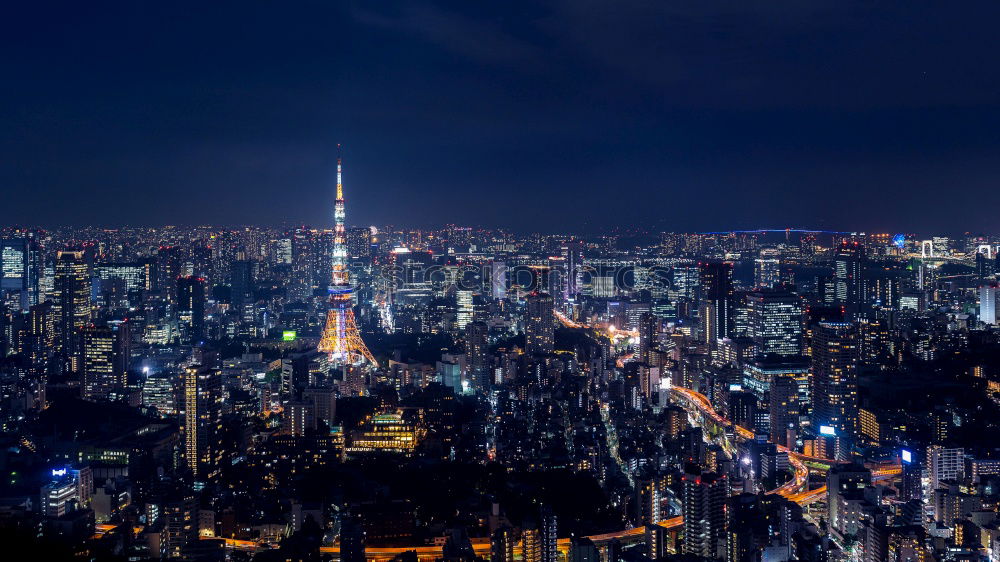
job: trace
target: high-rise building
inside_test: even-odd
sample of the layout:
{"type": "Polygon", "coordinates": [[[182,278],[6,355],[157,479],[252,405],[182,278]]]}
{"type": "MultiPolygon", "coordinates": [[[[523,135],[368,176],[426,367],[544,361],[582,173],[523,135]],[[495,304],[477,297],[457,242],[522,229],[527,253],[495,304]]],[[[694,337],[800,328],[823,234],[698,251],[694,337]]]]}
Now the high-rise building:
{"type": "Polygon", "coordinates": [[[780,259],[773,257],[767,257],[762,253],[761,257],[757,258],[754,263],[755,267],[755,287],[760,288],[771,288],[775,287],[781,283],[781,264],[780,259]]]}
{"type": "Polygon", "coordinates": [[[643,362],[649,362],[649,352],[657,346],[657,340],[659,324],[658,318],[651,313],[647,312],[641,314],[638,322],[639,340],[638,359],[643,362]]]}
{"type": "Polygon", "coordinates": [[[40,491],[40,513],[46,517],[57,518],[62,516],[76,509],[78,498],[78,487],[72,479],[68,477],[57,481],[50,482],[43,486],[40,491]]]}
{"type": "Polygon", "coordinates": [[[108,326],[88,326],[83,329],[81,335],[82,344],[81,349],[82,361],[81,396],[87,400],[106,400],[113,391],[122,389],[128,384],[127,373],[130,356],[130,336],[127,322],[114,329],[108,326]]]}
{"type": "Polygon", "coordinates": [[[863,466],[849,464],[835,466],[829,470],[827,477],[828,509],[828,521],[832,529],[843,534],[847,528],[851,518],[846,507],[852,501],[856,501],[863,497],[865,488],[871,485],[871,472],[863,466]]]}
{"type": "Polygon", "coordinates": [[[474,319],[473,298],[473,290],[456,290],[456,305],[457,310],[456,319],[456,327],[460,330],[464,330],[469,323],[474,319]]]}
{"type": "Polygon", "coordinates": [[[183,433],[185,441],[185,459],[187,466],[197,481],[206,482],[216,477],[223,458],[223,447],[221,442],[223,393],[221,371],[196,365],[186,368],[183,377],[183,433]]]}
{"type": "Polygon", "coordinates": [[[923,488],[922,484],[923,470],[923,463],[917,451],[909,450],[902,450],[900,455],[902,472],[901,477],[902,482],[901,489],[901,496],[902,501],[918,500],[922,501],[923,497],[923,488]]]}
{"type": "Polygon", "coordinates": [[[675,554],[676,542],[676,532],[664,526],[654,523],[645,525],[645,531],[646,553],[649,560],[661,560],[672,554],[675,554]]]}
{"type": "Polygon", "coordinates": [[[636,491],[637,512],[643,525],[648,525],[660,521],[662,517],[661,503],[662,499],[659,483],[659,479],[654,478],[637,482],[636,491]]]}
{"type": "Polygon", "coordinates": [[[788,447],[794,447],[795,441],[795,435],[799,427],[799,417],[801,413],[801,406],[799,398],[799,381],[795,374],[783,373],[774,376],[771,380],[769,402],[771,442],[788,447]]]}
{"type": "Polygon", "coordinates": [[[22,352],[28,356],[33,370],[37,373],[42,373],[46,372],[54,351],[57,347],[58,337],[57,325],[58,321],[57,313],[54,304],[50,301],[30,306],[26,333],[22,342],[22,352]]]}
{"type": "Polygon", "coordinates": [[[836,304],[846,307],[853,315],[861,310],[866,292],[864,275],[866,264],[866,256],[864,247],[857,241],[852,242],[846,241],[839,246],[834,258],[834,288],[836,304]]]}
{"type": "Polygon", "coordinates": [[[997,325],[1000,318],[1000,286],[996,283],[987,283],[979,287],[979,318],[981,322],[991,325],[997,325]]]}
{"type": "Polygon", "coordinates": [[[706,343],[714,347],[717,341],[725,338],[730,337],[733,327],[733,314],[735,306],[733,282],[732,283],[733,264],[725,262],[712,262],[701,264],[700,271],[702,328],[703,337],[706,343]]]}
{"type": "Polygon", "coordinates": [[[983,281],[991,278],[996,274],[995,265],[995,261],[991,259],[984,252],[977,252],[976,255],[975,265],[976,269],[976,276],[979,281],[983,281]]]}
{"type": "Polygon", "coordinates": [[[812,340],[813,414],[813,426],[821,431],[823,427],[831,428],[839,436],[854,436],[856,424],[858,405],[857,372],[858,350],[856,327],[853,323],[820,322],[814,331],[812,340]]]}
{"type": "Polygon", "coordinates": [[[709,472],[693,471],[688,470],[683,477],[683,499],[684,553],[711,559],[724,558],[726,553],[726,509],[725,504],[728,493],[728,481],[725,476],[709,472]]]}
{"type": "Polygon", "coordinates": [[[254,269],[255,263],[247,260],[237,260],[232,263],[230,274],[231,302],[232,308],[238,315],[243,316],[245,306],[253,302],[254,278],[254,269]]]}
{"type": "MultiPolygon", "coordinates": [[[[91,320],[91,279],[89,266],[82,251],[59,251],[56,258],[54,286],[57,323],[58,345],[59,350],[64,356],[75,357],[79,349],[80,332],[91,320]]],[[[78,367],[73,365],[74,370],[78,367]]]]}
{"type": "Polygon", "coordinates": [[[300,437],[305,435],[307,431],[312,430],[316,428],[316,419],[314,413],[314,408],[312,403],[303,401],[289,401],[284,403],[283,422],[283,430],[287,433],[293,436],[300,437]]]}
{"type": "Polygon", "coordinates": [[[348,257],[353,260],[361,260],[371,258],[372,230],[367,227],[356,227],[347,230],[346,243],[347,247],[348,257]]]}
{"type": "Polygon", "coordinates": [[[682,298],[694,299],[700,287],[700,274],[699,267],[693,266],[677,266],[672,271],[672,284],[682,298]]]}
{"type": "Polygon", "coordinates": [[[465,328],[466,362],[470,379],[473,385],[482,390],[490,389],[491,384],[489,374],[490,370],[489,359],[489,342],[488,338],[489,328],[485,322],[470,322],[465,328]]]}
{"type": "Polygon", "coordinates": [[[157,413],[162,416],[169,417],[176,416],[180,410],[177,397],[176,378],[165,373],[149,375],[143,382],[142,389],[143,405],[148,408],[155,408],[157,413]]]}
{"type": "Polygon", "coordinates": [[[526,296],[525,332],[526,342],[526,352],[529,356],[551,354],[554,349],[554,322],[553,299],[548,293],[534,292],[526,296]]]}
{"type": "Polygon", "coordinates": [[[321,421],[325,423],[330,427],[335,426],[336,412],[336,390],[332,388],[308,388],[303,391],[303,400],[311,405],[314,418],[317,424],[321,421]]]}
{"type": "Polygon", "coordinates": [[[149,264],[138,262],[133,263],[105,263],[94,265],[94,277],[101,282],[107,282],[115,279],[119,279],[123,280],[127,291],[140,290],[146,290],[150,282],[147,278],[149,271],[149,264]]]}
{"type": "Polygon", "coordinates": [[[521,559],[525,562],[541,562],[542,558],[541,550],[541,536],[540,529],[536,526],[529,526],[521,530],[521,559]]]}
{"type": "Polygon", "coordinates": [[[754,345],[755,355],[760,358],[779,357],[800,357],[803,351],[803,315],[800,297],[792,292],[777,290],[758,290],[748,294],[747,298],[750,320],[750,330],[754,345]]]}
{"type": "Polygon", "coordinates": [[[196,344],[204,338],[206,295],[205,297],[206,283],[205,278],[190,276],[176,279],[177,314],[181,343],[186,344],[196,344]]]}
{"type": "Polygon", "coordinates": [[[923,527],[918,525],[910,525],[899,527],[892,527],[887,540],[887,555],[886,562],[926,562],[933,559],[928,551],[926,544],[926,533],[923,527]]]}
{"type": "Polygon", "coordinates": [[[580,292],[579,285],[579,274],[580,268],[583,264],[583,245],[582,241],[572,240],[563,244],[561,248],[562,263],[564,268],[564,283],[563,300],[567,301],[573,298],[580,292]]]}
{"type": "Polygon", "coordinates": [[[571,538],[568,556],[568,562],[602,562],[599,550],[592,540],[585,537],[571,538]]]}
{"type": "Polygon", "coordinates": [[[514,562],[515,558],[515,547],[517,544],[517,538],[513,528],[508,525],[504,525],[496,529],[491,536],[491,541],[490,562],[514,562]]]}
{"type": "Polygon", "coordinates": [[[547,506],[542,508],[540,516],[540,526],[539,526],[541,546],[541,562],[559,562],[557,517],[547,506]]]}
{"type": "Polygon", "coordinates": [[[963,448],[945,448],[938,445],[934,445],[927,448],[926,455],[926,474],[930,483],[929,489],[934,491],[942,481],[959,479],[965,476],[965,452],[963,448]]]}
{"type": "Polygon", "coordinates": [[[767,529],[766,515],[761,508],[758,496],[750,493],[743,493],[727,499],[726,520],[727,531],[726,536],[726,562],[748,562],[755,559],[754,555],[760,552],[762,544],[761,528],[767,529]]]}
{"type": "Polygon", "coordinates": [[[9,292],[15,295],[12,300],[16,303],[18,309],[24,311],[38,302],[38,270],[35,263],[38,252],[33,241],[27,238],[0,239],[0,297],[9,292]]]}
{"type": "Polygon", "coordinates": [[[184,275],[183,268],[186,257],[184,248],[177,246],[162,246],[157,250],[156,259],[156,266],[155,270],[158,277],[157,286],[166,293],[167,300],[171,303],[176,303],[178,285],[176,280],[184,275]]]}

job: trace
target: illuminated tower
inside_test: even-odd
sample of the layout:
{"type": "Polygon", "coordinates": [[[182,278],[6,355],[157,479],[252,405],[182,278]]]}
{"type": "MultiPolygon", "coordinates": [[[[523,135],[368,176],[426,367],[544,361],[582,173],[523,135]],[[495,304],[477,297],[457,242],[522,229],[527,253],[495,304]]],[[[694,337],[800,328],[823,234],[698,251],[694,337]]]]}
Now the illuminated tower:
{"type": "Polygon", "coordinates": [[[361,338],[354,319],[352,297],[353,289],[350,283],[346,263],[347,254],[345,220],[345,207],[342,184],[342,161],[338,155],[337,168],[337,185],[335,209],[335,235],[332,256],[332,283],[329,289],[330,297],[329,301],[330,305],[322,338],[318,346],[320,352],[329,353],[336,364],[358,364],[366,360],[373,365],[377,363],[361,338]]]}

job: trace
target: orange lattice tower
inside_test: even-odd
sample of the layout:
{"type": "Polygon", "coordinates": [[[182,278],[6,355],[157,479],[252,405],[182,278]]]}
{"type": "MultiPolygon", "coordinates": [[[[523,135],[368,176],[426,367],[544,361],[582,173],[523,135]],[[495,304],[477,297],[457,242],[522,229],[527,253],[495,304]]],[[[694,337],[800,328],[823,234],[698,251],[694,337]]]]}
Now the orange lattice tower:
{"type": "Polygon", "coordinates": [[[342,160],[338,154],[337,167],[337,181],[335,211],[335,235],[332,262],[332,283],[329,289],[329,309],[324,331],[318,347],[319,352],[329,353],[335,364],[343,365],[347,364],[354,365],[367,361],[374,365],[378,365],[362,339],[355,322],[352,299],[353,289],[350,283],[346,262],[347,255],[345,221],[345,202],[343,197],[342,174],[342,160]]]}

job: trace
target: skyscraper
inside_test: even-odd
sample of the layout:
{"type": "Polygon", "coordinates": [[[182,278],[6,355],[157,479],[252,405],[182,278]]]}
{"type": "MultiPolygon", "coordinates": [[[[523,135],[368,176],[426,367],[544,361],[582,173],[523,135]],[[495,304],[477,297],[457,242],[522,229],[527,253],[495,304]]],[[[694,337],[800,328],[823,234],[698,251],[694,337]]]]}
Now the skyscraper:
{"type": "Polygon", "coordinates": [[[708,345],[713,347],[717,341],[729,337],[733,326],[734,292],[732,281],[733,266],[729,263],[721,262],[701,263],[700,268],[701,296],[702,304],[700,308],[703,338],[708,345]]]}
{"type": "Polygon", "coordinates": [[[847,308],[852,315],[858,313],[864,305],[863,300],[866,293],[864,275],[866,263],[866,256],[864,247],[857,241],[852,242],[846,241],[839,246],[834,259],[834,283],[835,303],[847,308]]]}
{"type": "Polygon", "coordinates": [[[489,365],[489,354],[488,339],[489,327],[485,322],[478,321],[467,324],[465,330],[466,360],[471,381],[479,390],[486,390],[490,388],[489,365]]]}
{"type": "Polygon", "coordinates": [[[205,308],[206,299],[205,294],[205,278],[190,276],[176,279],[177,313],[181,343],[186,344],[196,344],[204,338],[205,308]]]}
{"type": "Polygon", "coordinates": [[[551,354],[554,349],[554,323],[553,300],[550,294],[539,292],[534,292],[526,296],[525,332],[526,340],[526,352],[529,356],[551,354]]]}
{"type": "Polygon", "coordinates": [[[57,313],[51,300],[31,306],[29,310],[27,330],[22,344],[23,350],[28,355],[33,370],[37,373],[42,373],[46,372],[53,353],[57,346],[58,337],[57,326],[57,313]]]}
{"type": "Polygon", "coordinates": [[[1000,290],[997,283],[987,283],[979,287],[979,313],[980,321],[986,324],[993,325],[997,325],[1000,314],[997,313],[1000,308],[1000,290]]]}
{"type": "Polygon", "coordinates": [[[75,357],[79,349],[79,333],[91,320],[91,280],[89,266],[82,251],[58,251],[56,259],[54,285],[58,341],[59,350],[64,356],[75,357]]]}
{"type": "Polygon", "coordinates": [[[801,301],[799,296],[791,292],[780,290],[756,290],[747,295],[750,320],[750,330],[754,345],[754,352],[757,357],[762,359],[770,357],[798,357],[802,355],[803,321],[801,301]]]}
{"type": "Polygon", "coordinates": [[[801,413],[801,407],[799,397],[798,381],[795,375],[782,373],[774,376],[771,381],[770,386],[769,401],[771,442],[785,446],[794,446],[794,434],[799,426],[799,417],[801,413]]]}
{"type": "Polygon", "coordinates": [[[754,283],[756,288],[772,288],[781,283],[781,263],[779,258],[766,256],[762,253],[761,257],[757,258],[754,263],[755,267],[754,275],[754,283]]]}
{"type": "Polygon", "coordinates": [[[563,300],[566,301],[576,296],[579,292],[578,276],[580,268],[583,263],[583,242],[576,240],[571,240],[564,243],[561,248],[561,253],[565,279],[564,284],[563,300]]]}
{"type": "Polygon", "coordinates": [[[346,243],[349,258],[353,260],[361,260],[371,258],[371,251],[372,233],[370,228],[366,227],[355,227],[347,230],[346,243]]]}
{"type": "Polygon", "coordinates": [[[0,298],[5,293],[12,293],[18,309],[25,311],[32,305],[37,303],[38,283],[38,272],[34,264],[37,251],[32,240],[26,238],[0,239],[0,298]]]}
{"type": "Polygon", "coordinates": [[[456,302],[457,308],[456,325],[459,330],[463,330],[473,319],[474,314],[473,307],[473,291],[460,289],[456,291],[456,302]]]}
{"type": "Polygon", "coordinates": [[[711,559],[724,558],[726,553],[726,517],[725,504],[728,493],[728,481],[724,475],[698,471],[686,471],[683,477],[683,501],[684,553],[711,559]]]}
{"type": "Polygon", "coordinates": [[[857,382],[857,360],[858,354],[856,329],[854,324],[837,322],[820,322],[814,332],[812,341],[813,401],[813,427],[820,428],[824,426],[833,428],[839,435],[853,436],[855,430],[858,405],[857,382]]]}
{"type": "Polygon", "coordinates": [[[223,455],[221,439],[222,423],[222,403],[223,399],[221,374],[219,370],[196,365],[186,368],[183,377],[184,406],[183,421],[183,433],[185,441],[185,459],[187,466],[197,481],[205,482],[217,476],[223,455]]]}
{"type": "Polygon", "coordinates": [[[645,362],[649,362],[649,351],[653,349],[657,346],[657,339],[659,323],[657,317],[650,313],[642,313],[638,322],[639,334],[639,344],[638,355],[639,361],[645,362]]]}
{"type": "Polygon", "coordinates": [[[125,387],[127,383],[127,371],[129,356],[129,345],[128,323],[123,323],[117,331],[107,326],[87,326],[81,332],[82,344],[82,367],[81,396],[87,400],[106,400],[111,392],[125,387]]]}
{"type": "Polygon", "coordinates": [[[230,274],[231,300],[232,307],[235,312],[242,317],[245,305],[251,303],[253,298],[254,280],[254,262],[246,260],[239,260],[232,263],[230,274]]]}
{"type": "Polygon", "coordinates": [[[182,268],[185,258],[184,248],[176,246],[162,246],[157,250],[156,259],[156,273],[158,277],[157,285],[161,290],[165,291],[168,302],[172,303],[176,303],[178,286],[176,280],[184,275],[182,268]]]}

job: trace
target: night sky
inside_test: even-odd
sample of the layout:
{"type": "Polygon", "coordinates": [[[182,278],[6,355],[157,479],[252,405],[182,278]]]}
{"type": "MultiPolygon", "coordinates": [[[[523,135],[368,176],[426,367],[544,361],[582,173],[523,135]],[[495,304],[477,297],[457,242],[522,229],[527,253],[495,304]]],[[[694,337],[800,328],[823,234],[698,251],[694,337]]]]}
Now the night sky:
{"type": "Polygon", "coordinates": [[[348,223],[421,226],[452,223],[541,231],[591,232],[635,224],[678,231],[787,226],[922,232],[996,231],[1000,200],[1000,1],[948,2],[829,1],[593,0],[473,2],[133,2],[8,2],[0,18],[0,191],[0,223],[45,225],[331,224],[336,143],[344,143],[348,223]]]}

